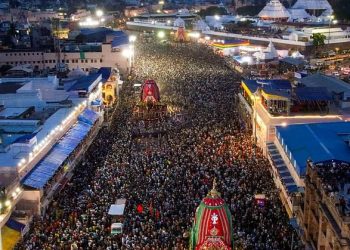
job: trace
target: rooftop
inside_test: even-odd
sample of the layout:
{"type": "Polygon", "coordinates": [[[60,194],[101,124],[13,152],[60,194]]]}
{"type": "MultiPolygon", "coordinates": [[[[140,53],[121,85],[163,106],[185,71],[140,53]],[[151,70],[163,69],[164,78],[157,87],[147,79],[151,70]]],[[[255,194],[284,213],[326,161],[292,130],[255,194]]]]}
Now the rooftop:
{"type": "Polygon", "coordinates": [[[350,149],[349,144],[350,126],[350,122],[332,122],[328,123],[300,124],[284,126],[277,126],[276,129],[277,138],[283,146],[286,152],[299,175],[304,176],[306,171],[306,163],[309,158],[315,163],[321,163],[333,161],[338,161],[350,163],[350,149]]]}
{"type": "Polygon", "coordinates": [[[10,82],[3,82],[5,83],[0,83],[0,94],[7,94],[16,93],[17,90],[23,86],[23,82],[16,82],[18,83],[10,82]]]}
{"type": "Polygon", "coordinates": [[[24,113],[30,108],[27,107],[20,107],[16,108],[6,108],[0,111],[0,119],[9,118],[15,118],[20,116],[24,113]]]}
{"type": "Polygon", "coordinates": [[[334,77],[324,75],[324,74],[317,73],[300,79],[300,82],[304,85],[308,87],[324,87],[328,89],[331,92],[338,94],[350,91],[350,85],[347,83],[341,80],[334,77]]]}

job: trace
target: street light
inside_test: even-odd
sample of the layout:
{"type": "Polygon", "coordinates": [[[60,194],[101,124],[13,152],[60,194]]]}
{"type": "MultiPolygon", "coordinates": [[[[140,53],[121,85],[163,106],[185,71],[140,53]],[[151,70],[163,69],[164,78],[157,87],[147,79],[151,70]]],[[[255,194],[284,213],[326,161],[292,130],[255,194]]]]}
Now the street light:
{"type": "Polygon", "coordinates": [[[165,32],[163,31],[159,31],[157,35],[158,37],[158,38],[162,39],[165,38],[165,32]]]}
{"type": "Polygon", "coordinates": [[[129,41],[132,43],[134,43],[136,41],[137,37],[134,35],[130,35],[129,37],[129,41]]]}
{"type": "Polygon", "coordinates": [[[132,58],[134,54],[134,46],[130,45],[128,49],[125,49],[122,51],[122,55],[128,59],[129,63],[129,73],[131,73],[132,62],[132,58]]]}
{"type": "Polygon", "coordinates": [[[100,18],[101,17],[102,17],[104,13],[103,12],[102,10],[98,9],[96,12],[96,16],[100,18]]]}
{"type": "Polygon", "coordinates": [[[330,15],[329,17],[328,15],[329,21],[329,27],[328,42],[328,48],[329,50],[330,38],[330,34],[331,24],[334,23],[332,24],[337,24],[338,21],[333,19],[336,17],[334,15],[330,15]]]}

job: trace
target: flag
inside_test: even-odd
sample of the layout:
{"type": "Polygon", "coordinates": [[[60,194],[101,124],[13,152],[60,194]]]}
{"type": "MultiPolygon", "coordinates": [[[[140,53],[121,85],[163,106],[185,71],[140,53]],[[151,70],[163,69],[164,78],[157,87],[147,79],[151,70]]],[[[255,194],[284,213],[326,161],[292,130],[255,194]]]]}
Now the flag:
{"type": "Polygon", "coordinates": [[[140,205],[137,205],[137,209],[136,209],[138,213],[142,213],[143,212],[143,208],[142,204],[138,204],[140,205]]]}

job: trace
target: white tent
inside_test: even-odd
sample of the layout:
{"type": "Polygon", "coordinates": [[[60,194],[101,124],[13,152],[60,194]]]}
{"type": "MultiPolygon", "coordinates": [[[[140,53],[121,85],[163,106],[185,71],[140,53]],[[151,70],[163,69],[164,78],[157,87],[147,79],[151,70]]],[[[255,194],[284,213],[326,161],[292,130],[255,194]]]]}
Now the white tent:
{"type": "Polygon", "coordinates": [[[185,27],[185,22],[182,18],[178,17],[174,22],[174,27],[185,27]]]}
{"type": "Polygon", "coordinates": [[[269,54],[272,58],[278,58],[278,54],[276,49],[271,40],[268,46],[264,51],[264,52],[269,54]]]}
{"type": "Polygon", "coordinates": [[[297,9],[291,8],[288,10],[289,12],[292,20],[294,20],[309,19],[311,16],[304,10],[306,9],[297,9]]]}
{"type": "Polygon", "coordinates": [[[300,9],[313,10],[325,10],[327,9],[332,10],[332,8],[328,1],[326,0],[298,0],[293,6],[292,8],[300,9]]]}
{"type": "Polygon", "coordinates": [[[258,15],[260,18],[265,19],[273,19],[271,20],[280,19],[286,19],[290,18],[290,15],[286,8],[283,6],[279,0],[270,0],[266,5],[260,12],[258,15]]]}
{"type": "Polygon", "coordinates": [[[206,22],[202,20],[197,20],[199,21],[195,22],[194,26],[194,30],[202,31],[206,31],[210,30],[210,29],[206,22]]]}

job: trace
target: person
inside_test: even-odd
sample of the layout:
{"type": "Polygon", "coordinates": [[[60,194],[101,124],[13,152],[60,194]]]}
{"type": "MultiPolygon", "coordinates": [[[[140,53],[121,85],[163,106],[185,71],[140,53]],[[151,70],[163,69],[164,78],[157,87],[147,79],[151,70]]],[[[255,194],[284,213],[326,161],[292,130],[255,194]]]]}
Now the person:
{"type": "MultiPolygon", "coordinates": [[[[239,77],[226,66],[224,60],[218,56],[207,46],[196,44],[179,45],[151,43],[137,43],[134,75],[131,80],[124,83],[120,95],[120,101],[111,118],[111,125],[102,129],[88,150],[82,162],[76,167],[73,177],[62,191],[56,194],[45,215],[41,218],[35,218],[30,231],[19,243],[15,249],[68,249],[76,246],[80,249],[175,249],[180,250],[188,248],[189,235],[196,208],[208,192],[215,177],[218,181],[218,189],[227,203],[233,216],[232,222],[234,230],[233,235],[236,249],[291,249],[291,238],[298,239],[293,229],[289,224],[287,216],[278,197],[278,192],[272,180],[269,163],[260,150],[255,148],[251,140],[251,133],[239,118],[234,99],[239,90],[239,77]],[[134,118],[133,111],[138,99],[134,97],[133,82],[141,82],[146,79],[155,80],[159,86],[162,100],[171,111],[169,117],[155,121],[140,121],[134,118]],[[122,234],[114,235],[110,233],[111,219],[108,213],[108,208],[118,197],[127,199],[122,234]],[[258,193],[266,195],[266,203],[264,207],[257,206],[254,196],[258,193]]],[[[298,249],[298,244],[294,244],[294,249],[298,249]]]]}

